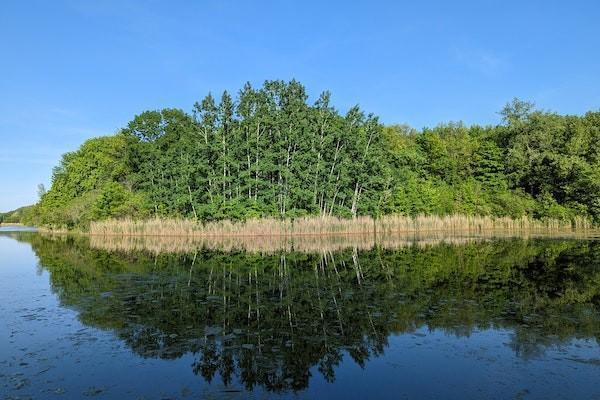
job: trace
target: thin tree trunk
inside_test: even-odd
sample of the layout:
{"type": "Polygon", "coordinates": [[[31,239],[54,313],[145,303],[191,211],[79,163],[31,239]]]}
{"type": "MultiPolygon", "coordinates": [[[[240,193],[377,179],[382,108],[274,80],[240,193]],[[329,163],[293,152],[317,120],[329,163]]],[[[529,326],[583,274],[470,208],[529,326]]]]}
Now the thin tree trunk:
{"type": "Polygon", "coordinates": [[[190,203],[193,211],[194,217],[194,218],[197,222],[198,218],[195,207],[193,201],[193,199],[191,189],[189,185],[186,187],[188,188],[189,198],[190,203]]]}

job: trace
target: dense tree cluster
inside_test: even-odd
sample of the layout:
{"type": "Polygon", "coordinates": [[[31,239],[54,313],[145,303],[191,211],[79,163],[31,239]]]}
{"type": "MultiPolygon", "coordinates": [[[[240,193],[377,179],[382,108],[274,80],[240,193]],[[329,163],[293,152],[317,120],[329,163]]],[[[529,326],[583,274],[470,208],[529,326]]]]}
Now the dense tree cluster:
{"type": "Polygon", "coordinates": [[[128,138],[128,160],[132,169],[134,187],[147,193],[150,210],[160,215],[185,215],[203,219],[236,218],[267,215],[292,216],[317,213],[351,215],[377,212],[386,178],[381,127],[373,115],[366,116],[357,108],[352,109],[342,117],[329,105],[329,94],[323,93],[314,105],[308,105],[304,88],[296,82],[287,83],[276,81],[266,83],[262,89],[256,91],[247,84],[234,102],[226,91],[217,103],[210,94],[194,106],[194,115],[190,116],[178,110],[169,110],[145,112],[135,118],[122,133],[128,138]]]}
{"type": "Polygon", "coordinates": [[[460,213],[519,217],[523,215],[569,219],[578,216],[587,216],[600,221],[600,112],[590,112],[583,116],[566,116],[534,110],[531,104],[515,100],[502,111],[504,122],[497,126],[466,126],[461,123],[450,123],[418,131],[405,126],[382,126],[376,117],[353,106],[344,116],[334,109],[327,91],[311,104],[303,86],[297,82],[268,81],[258,90],[247,83],[234,100],[226,91],[218,100],[210,94],[195,105],[191,114],[175,109],[142,112],[116,135],[88,140],[78,151],[66,154],[54,172],[51,190],[43,195],[30,222],[58,226],[84,226],[92,220],[114,217],[185,217],[199,220],[232,219],[267,216],[291,218],[306,215],[333,215],[347,217],[358,215],[407,214],[445,214],[460,213]]]}
{"type": "Polygon", "coordinates": [[[598,222],[600,217],[600,112],[589,112],[583,116],[564,116],[548,112],[534,111],[531,104],[515,100],[502,110],[503,125],[482,127],[451,123],[418,132],[402,127],[388,127],[388,141],[394,143],[390,148],[394,178],[394,197],[389,211],[406,213],[455,213],[520,216],[525,215],[541,218],[571,219],[577,215],[588,216],[598,222]]]}

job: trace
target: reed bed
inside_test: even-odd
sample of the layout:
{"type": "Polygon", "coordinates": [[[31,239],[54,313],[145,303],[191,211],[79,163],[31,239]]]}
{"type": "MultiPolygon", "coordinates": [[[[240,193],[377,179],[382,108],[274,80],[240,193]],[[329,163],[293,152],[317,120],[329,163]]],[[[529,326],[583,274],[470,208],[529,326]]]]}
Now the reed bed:
{"type": "Polygon", "coordinates": [[[279,237],[302,236],[360,235],[364,234],[385,235],[414,232],[418,233],[429,232],[479,232],[490,231],[527,232],[565,232],[577,230],[587,230],[592,228],[591,223],[582,217],[573,221],[553,220],[536,220],[526,217],[516,219],[505,217],[499,218],[480,216],[453,215],[445,216],[431,216],[421,215],[414,217],[395,215],[389,215],[378,219],[364,216],[351,219],[345,219],[334,217],[308,217],[293,219],[277,219],[273,218],[251,219],[241,222],[227,220],[204,223],[183,219],[157,219],[139,220],[125,219],[100,221],[91,223],[89,234],[93,236],[136,236],[185,237],[279,237]]]}

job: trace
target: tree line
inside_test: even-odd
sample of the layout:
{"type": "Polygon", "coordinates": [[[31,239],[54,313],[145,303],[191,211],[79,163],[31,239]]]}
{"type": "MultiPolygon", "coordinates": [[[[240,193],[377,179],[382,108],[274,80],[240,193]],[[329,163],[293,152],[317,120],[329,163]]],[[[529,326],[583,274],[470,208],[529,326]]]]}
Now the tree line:
{"type": "Polygon", "coordinates": [[[191,114],[175,108],[142,112],[116,134],[87,140],[78,151],[65,154],[53,172],[52,185],[24,222],[47,226],[86,227],[90,221],[111,218],[183,217],[202,221],[226,219],[239,220],[269,216],[292,218],[309,215],[331,215],[345,217],[368,215],[376,217],[386,214],[460,214],[569,219],[583,215],[600,223],[600,112],[589,112],[582,116],[564,115],[534,109],[532,104],[514,99],[501,112],[504,121],[496,127],[448,123],[420,130],[401,125],[383,126],[375,115],[365,113],[357,106],[342,114],[331,105],[329,92],[323,92],[315,102],[309,102],[305,88],[296,81],[267,81],[259,89],[246,84],[234,98],[226,91],[218,99],[209,94],[194,105],[191,114]]]}
{"type": "Polygon", "coordinates": [[[20,223],[24,220],[32,220],[35,216],[34,211],[35,213],[35,206],[25,206],[14,210],[2,213],[0,211],[0,224],[15,224],[20,223]]]}

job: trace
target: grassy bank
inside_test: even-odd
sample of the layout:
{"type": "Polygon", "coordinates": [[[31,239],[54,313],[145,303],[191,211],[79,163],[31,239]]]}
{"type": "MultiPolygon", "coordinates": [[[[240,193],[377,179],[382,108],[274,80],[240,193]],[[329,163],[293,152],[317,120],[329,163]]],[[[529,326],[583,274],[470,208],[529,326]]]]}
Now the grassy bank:
{"type": "Polygon", "coordinates": [[[234,222],[227,220],[205,223],[182,219],[150,219],[146,220],[114,219],[91,223],[89,233],[93,236],[113,236],[136,237],[140,236],[181,237],[269,237],[358,235],[362,234],[385,235],[404,233],[448,232],[475,233],[487,231],[522,232],[564,232],[592,229],[591,223],[583,217],[571,221],[555,220],[536,220],[525,217],[517,219],[458,215],[444,216],[418,216],[414,217],[390,215],[377,219],[369,217],[360,217],[352,219],[345,219],[333,217],[309,217],[285,220],[268,218],[262,219],[251,219],[241,222],[234,222]]]}

